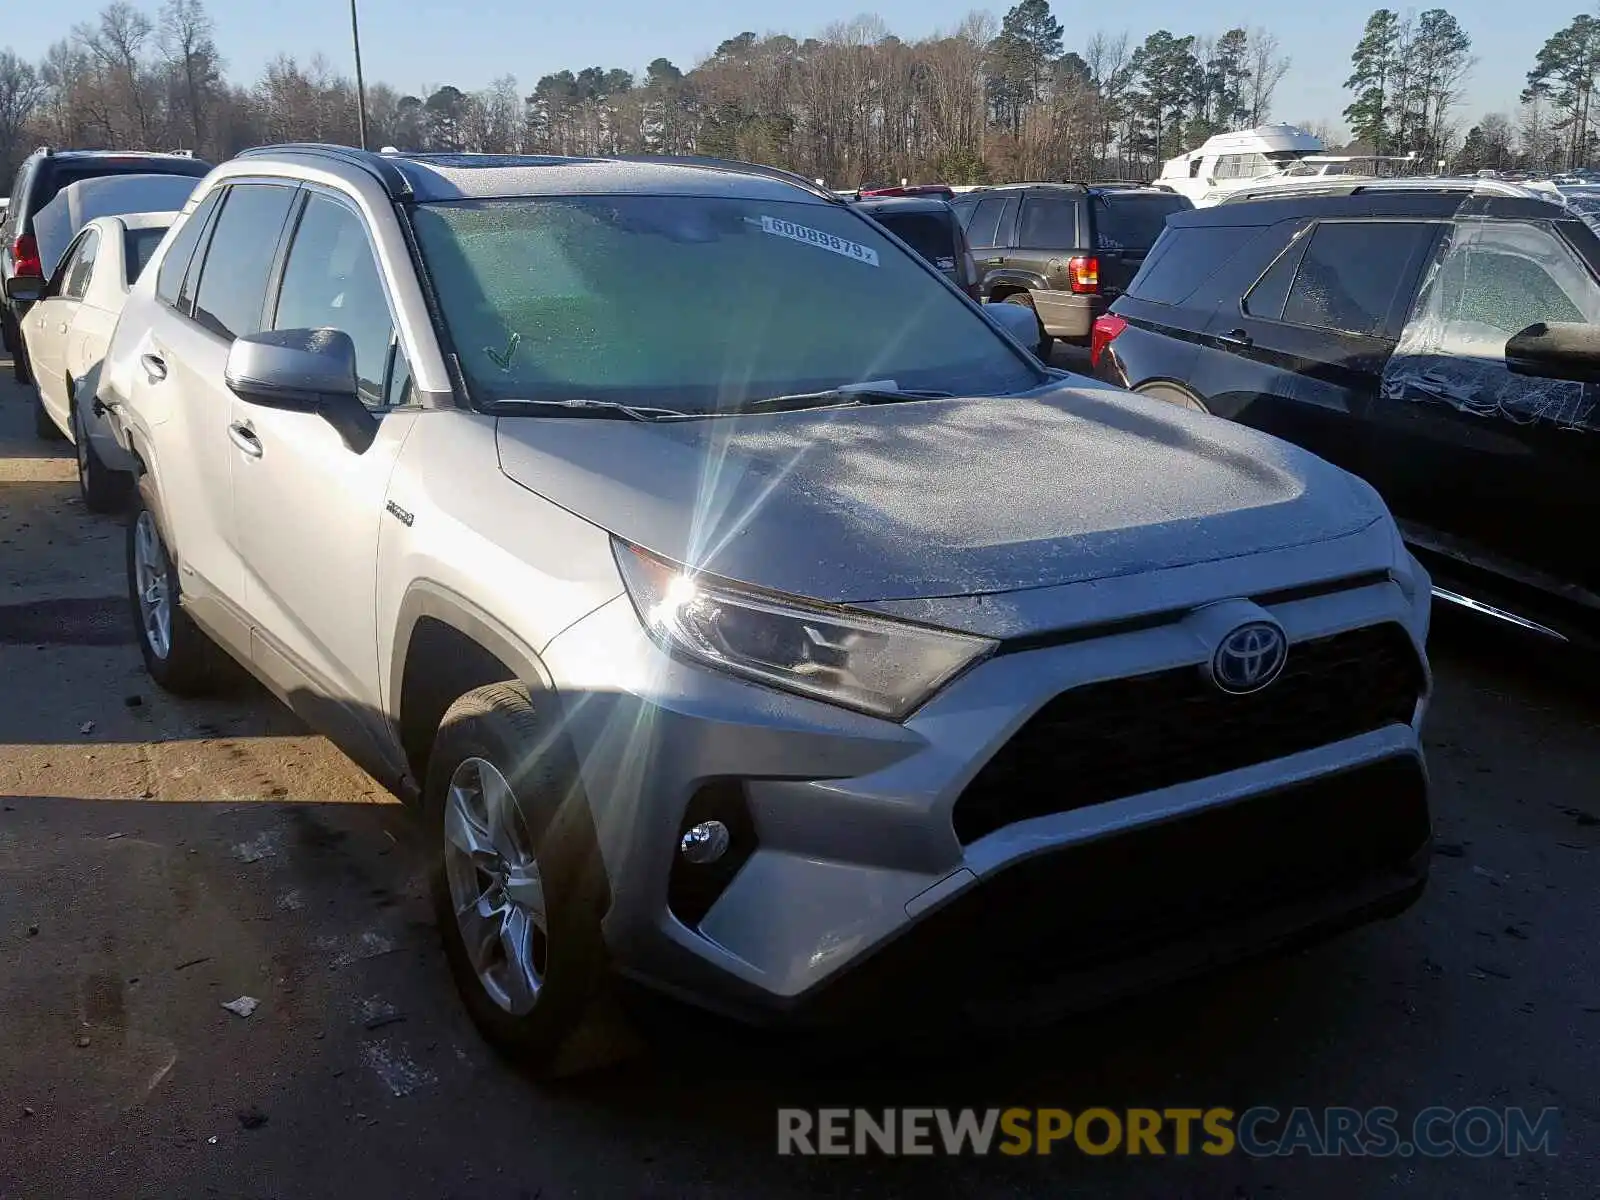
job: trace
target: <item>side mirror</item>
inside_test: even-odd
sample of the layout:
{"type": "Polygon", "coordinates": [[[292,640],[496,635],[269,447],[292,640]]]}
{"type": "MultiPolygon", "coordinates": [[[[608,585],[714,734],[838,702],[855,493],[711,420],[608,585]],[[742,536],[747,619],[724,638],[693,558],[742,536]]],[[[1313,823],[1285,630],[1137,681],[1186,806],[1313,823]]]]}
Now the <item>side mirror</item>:
{"type": "Polygon", "coordinates": [[[992,302],[983,306],[986,313],[1008,333],[1025,347],[1031,349],[1039,343],[1038,320],[1033,310],[1022,305],[999,302],[992,302]]]}
{"type": "Polygon", "coordinates": [[[361,454],[373,443],[379,422],[358,396],[355,347],[349,335],[336,329],[295,329],[264,332],[237,338],[230,349],[225,369],[225,385],[245,402],[269,408],[319,414],[333,426],[349,449],[361,454]]]}
{"type": "Polygon", "coordinates": [[[33,303],[43,299],[49,283],[41,277],[16,275],[5,280],[4,288],[6,296],[9,300],[20,303],[33,303]]]}
{"type": "Polygon", "coordinates": [[[1512,373],[1525,376],[1585,383],[1600,382],[1600,326],[1581,323],[1552,323],[1540,322],[1524,328],[1507,341],[1504,352],[1507,367],[1512,373]]]}

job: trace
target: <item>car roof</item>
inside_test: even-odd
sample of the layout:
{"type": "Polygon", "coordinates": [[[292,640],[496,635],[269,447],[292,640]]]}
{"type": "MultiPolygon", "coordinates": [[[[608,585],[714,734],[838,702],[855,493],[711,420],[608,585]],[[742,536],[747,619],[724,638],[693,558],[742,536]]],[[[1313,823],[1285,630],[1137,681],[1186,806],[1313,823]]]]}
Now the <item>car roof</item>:
{"type": "Polygon", "coordinates": [[[85,223],[84,228],[92,226],[108,226],[119,224],[126,229],[134,230],[151,229],[164,229],[170,227],[180,215],[178,211],[163,211],[120,214],[97,217],[85,223]]]}
{"type": "Polygon", "coordinates": [[[842,205],[844,201],[802,176],[772,168],[706,157],[674,156],[566,157],[540,155],[368,152],[335,146],[296,144],[255,148],[244,152],[233,161],[247,160],[253,170],[268,162],[289,169],[309,165],[325,170],[338,165],[375,176],[393,196],[421,203],[476,199],[598,194],[683,195],[842,205]]]}
{"type": "Polygon", "coordinates": [[[1167,223],[1176,228],[1265,225],[1299,217],[1397,217],[1442,218],[1463,214],[1539,219],[1572,218],[1560,200],[1525,189],[1502,186],[1496,190],[1450,187],[1424,186],[1438,181],[1415,180],[1412,186],[1345,186],[1340,189],[1283,189],[1172,214],[1167,223]]]}
{"type": "Polygon", "coordinates": [[[927,212],[934,213],[952,211],[949,202],[937,196],[914,196],[910,197],[868,197],[852,202],[852,206],[873,215],[891,215],[897,213],[927,212]]]}

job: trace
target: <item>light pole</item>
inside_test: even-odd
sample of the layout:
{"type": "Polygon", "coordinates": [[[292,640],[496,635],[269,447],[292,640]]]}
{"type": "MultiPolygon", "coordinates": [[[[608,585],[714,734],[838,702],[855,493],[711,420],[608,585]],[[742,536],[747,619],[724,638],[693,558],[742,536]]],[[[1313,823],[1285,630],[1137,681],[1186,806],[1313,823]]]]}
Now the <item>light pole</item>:
{"type": "Polygon", "coordinates": [[[357,10],[357,0],[350,0],[350,14],[355,63],[356,83],[358,95],[358,128],[360,145],[363,150],[368,149],[367,123],[363,74],[362,69],[357,10]]]}

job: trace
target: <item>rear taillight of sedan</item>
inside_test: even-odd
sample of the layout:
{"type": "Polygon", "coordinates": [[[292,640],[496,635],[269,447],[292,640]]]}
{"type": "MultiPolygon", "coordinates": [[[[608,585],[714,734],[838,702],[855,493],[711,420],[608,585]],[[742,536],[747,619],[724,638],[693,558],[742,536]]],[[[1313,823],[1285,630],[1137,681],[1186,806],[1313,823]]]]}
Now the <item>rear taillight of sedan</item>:
{"type": "Polygon", "coordinates": [[[1126,320],[1114,314],[1105,314],[1095,319],[1091,331],[1090,358],[1091,368],[1098,368],[1103,353],[1126,329],[1128,325],[1126,320]]]}

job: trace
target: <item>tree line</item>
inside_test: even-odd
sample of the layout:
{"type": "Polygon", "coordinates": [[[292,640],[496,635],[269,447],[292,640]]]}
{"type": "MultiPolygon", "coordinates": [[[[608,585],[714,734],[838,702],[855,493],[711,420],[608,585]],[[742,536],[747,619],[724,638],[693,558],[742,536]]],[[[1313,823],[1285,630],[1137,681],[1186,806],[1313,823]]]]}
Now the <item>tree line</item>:
{"type": "MultiPolygon", "coordinates": [[[[1151,176],[1162,161],[1223,130],[1246,128],[1268,120],[1290,63],[1270,30],[1242,26],[1211,33],[1097,33],[1070,50],[1048,0],[1021,0],[1001,18],[975,11],[953,30],[908,42],[871,16],[829,26],[814,38],[739,33],[687,71],[660,57],[640,71],[596,66],[547,74],[526,91],[510,73],[473,92],[448,85],[413,94],[379,81],[365,89],[369,144],[413,150],[710,154],[780,165],[839,187],[911,179],[969,183],[1022,178],[1151,176]]],[[[250,145],[286,141],[357,142],[356,88],[346,74],[322,58],[276,57],[253,83],[230,80],[204,0],[166,0],[152,10],[115,0],[94,21],[77,25],[36,64],[0,50],[0,179],[35,145],[189,150],[217,162],[250,145]]],[[[1472,64],[1470,38],[1448,10],[1428,9],[1416,17],[1381,8],[1371,16],[1353,55],[1348,120],[1359,150],[1471,165],[1587,163],[1598,151],[1590,102],[1600,64],[1600,22],[1582,15],[1549,40],[1531,74],[1517,123],[1492,113],[1459,137],[1455,117],[1472,64]]],[[[1327,122],[1301,122],[1328,137],[1327,122]]]]}

